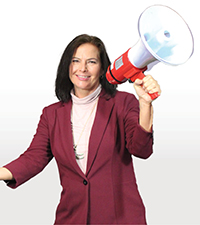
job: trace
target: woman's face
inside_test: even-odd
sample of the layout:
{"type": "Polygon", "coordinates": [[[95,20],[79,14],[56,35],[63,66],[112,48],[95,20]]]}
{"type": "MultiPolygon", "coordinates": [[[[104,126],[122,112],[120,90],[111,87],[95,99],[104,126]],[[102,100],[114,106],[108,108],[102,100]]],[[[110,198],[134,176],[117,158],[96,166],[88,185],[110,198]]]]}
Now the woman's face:
{"type": "Polygon", "coordinates": [[[69,75],[70,79],[74,85],[74,89],[76,97],[82,98],[92,93],[97,88],[99,84],[99,80],[101,73],[101,64],[99,56],[99,51],[97,47],[96,46],[89,43],[85,43],[85,44],[80,45],[75,52],[72,58],[72,60],[69,69],[69,75]]]}

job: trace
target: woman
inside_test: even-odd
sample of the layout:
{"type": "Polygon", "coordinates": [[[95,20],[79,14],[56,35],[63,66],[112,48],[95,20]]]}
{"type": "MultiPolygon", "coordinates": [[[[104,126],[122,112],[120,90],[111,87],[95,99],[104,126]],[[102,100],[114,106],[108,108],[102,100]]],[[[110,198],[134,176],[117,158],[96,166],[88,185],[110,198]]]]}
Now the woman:
{"type": "Polygon", "coordinates": [[[25,153],[15,160],[0,169],[0,179],[6,181],[9,187],[16,188],[43,170],[43,169],[54,156],[59,170],[62,188],[61,199],[56,212],[55,224],[146,224],[145,209],[137,188],[131,155],[146,159],[152,154],[153,137],[152,132],[152,120],[153,116],[152,101],[148,93],[161,92],[158,83],[149,75],[142,80],[136,80],[134,84],[139,101],[131,94],[117,91],[115,86],[108,83],[105,77],[106,70],[110,63],[103,43],[99,38],[87,35],[80,35],[73,40],[64,51],[58,69],[56,81],[56,95],[60,101],[45,108],[41,116],[36,133],[30,146],[25,153]]]}

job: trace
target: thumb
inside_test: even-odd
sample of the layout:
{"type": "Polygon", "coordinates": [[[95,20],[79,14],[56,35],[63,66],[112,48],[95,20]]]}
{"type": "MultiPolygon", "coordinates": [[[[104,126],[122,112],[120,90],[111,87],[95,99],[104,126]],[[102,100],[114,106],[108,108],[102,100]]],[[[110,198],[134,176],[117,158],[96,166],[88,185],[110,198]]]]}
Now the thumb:
{"type": "Polygon", "coordinates": [[[135,81],[135,85],[139,85],[138,86],[143,84],[143,80],[139,79],[136,79],[135,81]]]}

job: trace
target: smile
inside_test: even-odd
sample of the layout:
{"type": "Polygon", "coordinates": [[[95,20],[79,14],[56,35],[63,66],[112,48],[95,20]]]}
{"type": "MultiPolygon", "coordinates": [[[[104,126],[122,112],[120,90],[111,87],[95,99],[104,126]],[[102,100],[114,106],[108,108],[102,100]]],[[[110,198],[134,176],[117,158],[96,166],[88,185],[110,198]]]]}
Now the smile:
{"type": "Polygon", "coordinates": [[[83,78],[89,78],[90,76],[78,75],[77,74],[78,77],[83,78]]]}
{"type": "Polygon", "coordinates": [[[77,76],[79,80],[88,80],[90,77],[91,76],[79,75],[75,75],[77,76]]]}

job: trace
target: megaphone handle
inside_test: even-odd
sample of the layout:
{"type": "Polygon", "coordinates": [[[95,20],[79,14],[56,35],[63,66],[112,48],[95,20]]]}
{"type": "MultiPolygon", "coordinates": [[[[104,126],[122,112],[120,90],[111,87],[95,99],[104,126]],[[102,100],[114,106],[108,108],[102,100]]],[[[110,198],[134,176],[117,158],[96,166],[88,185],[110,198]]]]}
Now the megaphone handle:
{"type": "MultiPolygon", "coordinates": [[[[139,79],[141,79],[142,80],[145,76],[143,72],[142,71],[138,73],[134,79],[134,80],[139,79]]],[[[148,93],[152,100],[153,100],[159,97],[159,96],[158,92],[153,93],[151,94],[152,93],[148,93]]]]}

